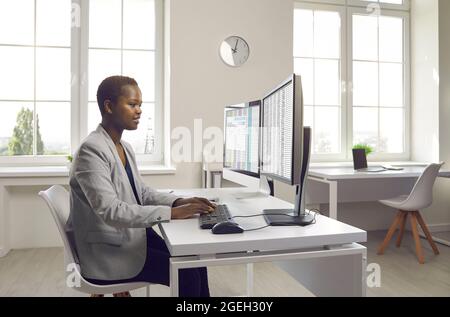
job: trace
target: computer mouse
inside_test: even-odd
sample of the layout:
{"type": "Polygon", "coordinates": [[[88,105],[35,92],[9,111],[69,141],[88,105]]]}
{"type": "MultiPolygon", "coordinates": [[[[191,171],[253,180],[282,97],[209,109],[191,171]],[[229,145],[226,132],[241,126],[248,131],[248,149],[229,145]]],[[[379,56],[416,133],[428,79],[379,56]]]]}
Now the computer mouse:
{"type": "Polygon", "coordinates": [[[224,221],[226,222],[221,222],[214,225],[212,229],[212,233],[215,234],[226,234],[241,233],[245,230],[236,223],[231,221],[224,221]]]}

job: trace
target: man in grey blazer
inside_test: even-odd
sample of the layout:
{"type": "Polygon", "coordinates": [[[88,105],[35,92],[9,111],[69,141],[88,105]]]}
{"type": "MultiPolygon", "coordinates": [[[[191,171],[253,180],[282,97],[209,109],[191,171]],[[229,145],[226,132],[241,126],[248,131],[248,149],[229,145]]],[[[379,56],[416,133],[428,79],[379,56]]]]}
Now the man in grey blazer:
{"type": "MultiPolygon", "coordinates": [[[[157,223],[177,219],[188,218],[197,213],[207,213],[213,210],[214,204],[203,198],[181,198],[171,194],[159,193],[145,185],[139,174],[133,149],[129,144],[121,139],[123,131],[137,129],[141,112],[142,96],[135,79],[121,76],[113,76],[104,80],[98,88],[97,98],[102,117],[102,123],[83,142],[75,154],[70,174],[70,204],[71,210],[68,225],[73,231],[76,248],[83,277],[96,283],[103,284],[130,281],[144,281],[169,285],[169,262],[170,254],[163,240],[151,227],[157,223]]],[[[180,270],[180,296],[209,296],[206,268],[180,270]]]]}

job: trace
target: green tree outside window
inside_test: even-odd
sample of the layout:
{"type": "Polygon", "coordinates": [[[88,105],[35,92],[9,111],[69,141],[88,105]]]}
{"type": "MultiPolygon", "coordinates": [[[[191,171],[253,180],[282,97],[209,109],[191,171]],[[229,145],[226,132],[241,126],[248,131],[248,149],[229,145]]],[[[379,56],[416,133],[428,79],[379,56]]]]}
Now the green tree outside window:
{"type": "MultiPolygon", "coordinates": [[[[28,109],[22,108],[17,116],[16,126],[14,127],[13,134],[9,142],[8,147],[8,155],[12,156],[17,155],[33,155],[33,111],[28,109]]],[[[37,123],[36,125],[37,131],[36,135],[37,139],[37,155],[41,155],[44,154],[44,144],[42,140],[39,128],[39,119],[37,114],[36,116],[37,123]]]]}

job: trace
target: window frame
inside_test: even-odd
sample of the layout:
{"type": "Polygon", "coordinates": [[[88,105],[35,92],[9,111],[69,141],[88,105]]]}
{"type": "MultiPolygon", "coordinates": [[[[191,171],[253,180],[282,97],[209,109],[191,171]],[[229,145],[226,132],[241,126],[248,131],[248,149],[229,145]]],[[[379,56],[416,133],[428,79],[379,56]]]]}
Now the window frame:
{"type": "MultiPolygon", "coordinates": [[[[71,40],[70,44],[71,56],[70,64],[72,80],[70,107],[71,120],[70,137],[70,152],[66,155],[35,155],[13,156],[0,156],[0,166],[44,166],[65,165],[67,161],[67,155],[73,155],[89,132],[87,127],[88,121],[88,88],[89,8],[89,0],[72,0],[72,22],[77,19],[74,15],[79,13],[79,26],[71,25],[71,40]]],[[[155,0],[155,6],[155,98],[154,102],[155,112],[154,122],[155,144],[155,154],[137,154],[136,159],[139,165],[167,165],[167,146],[165,129],[168,122],[165,118],[164,86],[165,80],[164,47],[164,0],[155,0]]],[[[13,46],[36,47],[36,37],[33,45],[10,45],[13,46]]],[[[36,18],[33,32],[36,32],[36,18]]],[[[36,75],[34,70],[34,82],[36,82],[36,75]]],[[[37,100],[28,101],[35,104],[37,100]]]]}
{"type": "MultiPolygon", "coordinates": [[[[341,91],[342,97],[341,136],[341,144],[342,152],[339,154],[312,154],[311,158],[313,162],[347,162],[352,160],[353,128],[353,95],[352,91],[353,81],[353,50],[352,13],[363,13],[368,14],[366,8],[368,4],[378,2],[368,2],[357,0],[318,0],[298,1],[294,1],[294,9],[307,9],[332,10],[337,12],[344,11],[341,15],[342,20],[341,37],[341,52],[344,52],[341,58],[341,91]]],[[[371,154],[371,161],[403,161],[410,160],[411,146],[411,78],[410,46],[411,36],[410,29],[411,25],[410,20],[410,0],[404,0],[404,5],[386,4],[380,4],[380,15],[402,17],[404,25],[403,32],[403,38],[404,70],[403,74],[404,86],[404,153],[375,153],[371,154]]]]}

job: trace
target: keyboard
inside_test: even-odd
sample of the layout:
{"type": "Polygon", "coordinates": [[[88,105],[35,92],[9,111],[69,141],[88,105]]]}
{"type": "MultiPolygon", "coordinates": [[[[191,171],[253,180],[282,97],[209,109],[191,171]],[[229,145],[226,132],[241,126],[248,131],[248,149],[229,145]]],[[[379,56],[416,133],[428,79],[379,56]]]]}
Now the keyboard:
{"type": "Polygon", "coordinates": [[[208,214],[201,214],[199,218],[199,225],[201,229],[212,229],[212,227],[216,224],[220,222],[229,221],[231,217],[231,215],[227,206],[223,204],[221,205],[217,205],[216,209],[212,212],[208,214]]]}

